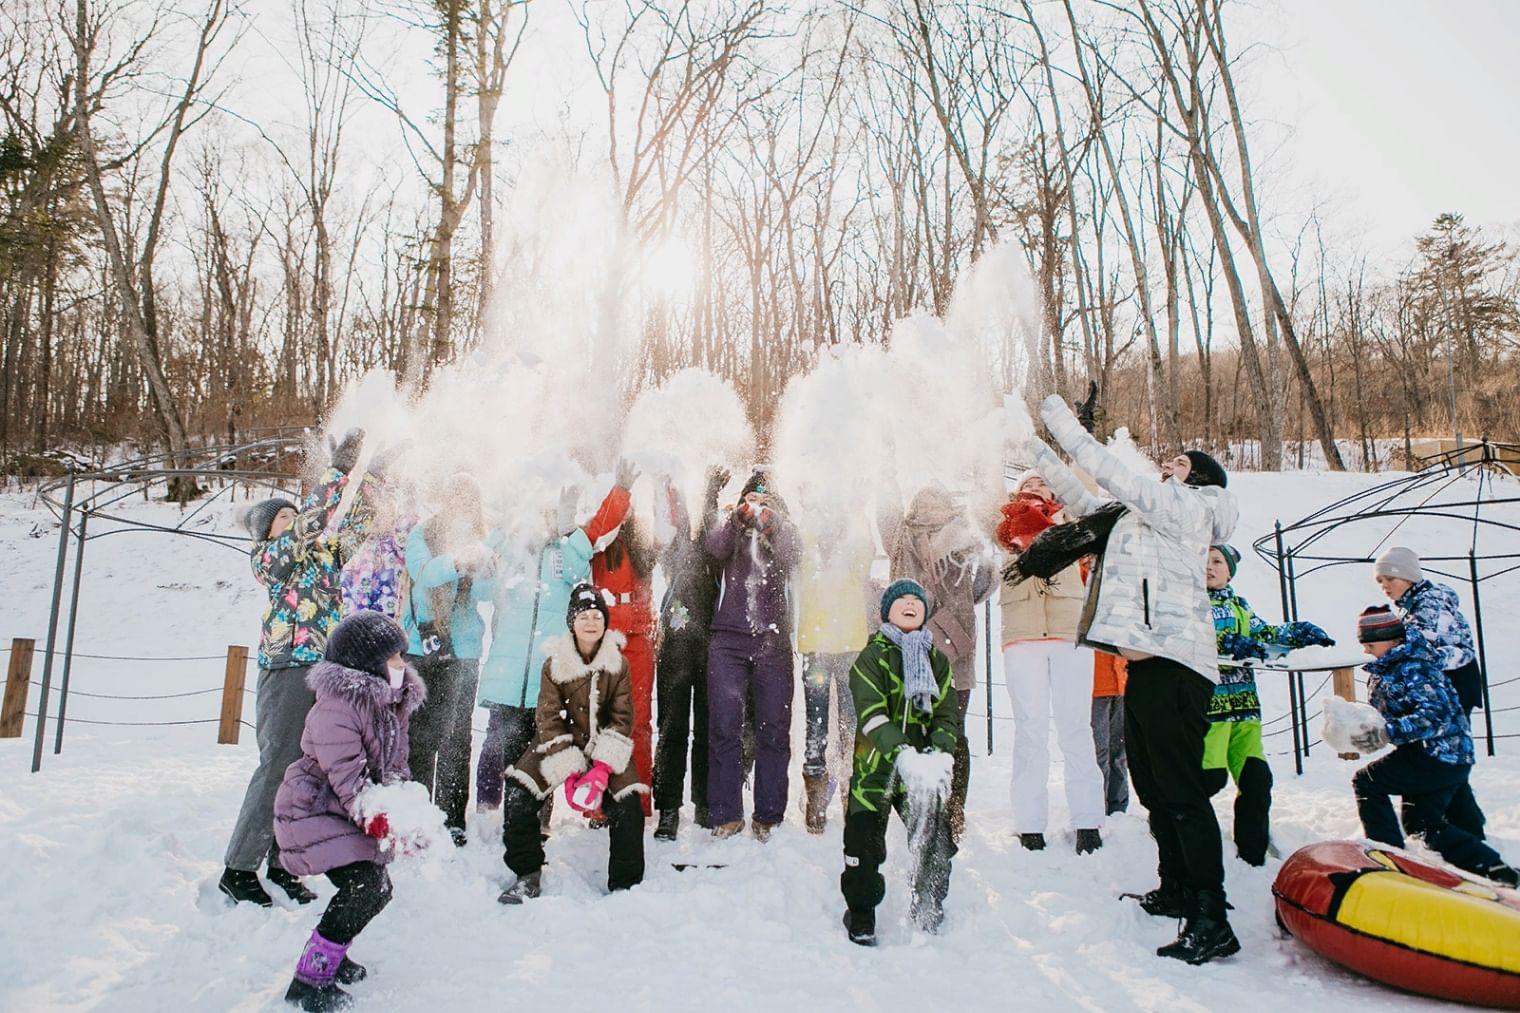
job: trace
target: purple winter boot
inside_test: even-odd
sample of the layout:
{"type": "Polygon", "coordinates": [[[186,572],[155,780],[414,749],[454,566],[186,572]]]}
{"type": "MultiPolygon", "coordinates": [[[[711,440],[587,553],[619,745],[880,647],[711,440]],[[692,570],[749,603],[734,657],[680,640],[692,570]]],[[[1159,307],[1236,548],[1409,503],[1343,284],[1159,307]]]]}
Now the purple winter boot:
{"type": "Polygon", "coordinates": [[[336,985],[336,976],[350,946],[329,941],[314,930],[307,942],[286,995],[286,1001],[306,1011],[322,1012],[343,1009],[352,1004],[352,997],[336,985]]]}

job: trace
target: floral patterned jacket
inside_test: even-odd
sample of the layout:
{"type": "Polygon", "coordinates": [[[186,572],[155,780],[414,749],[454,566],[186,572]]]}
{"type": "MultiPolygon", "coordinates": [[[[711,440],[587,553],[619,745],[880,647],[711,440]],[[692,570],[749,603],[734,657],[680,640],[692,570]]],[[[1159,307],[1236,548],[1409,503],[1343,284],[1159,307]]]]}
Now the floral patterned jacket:
{"type": "Polygon", "coordinates": [[[391,529],[372,534],[345,563],[341,574],[342,614],[346,616],[355,611],[366,610],[377,611],[397,620],[409,592],[410,583],[405,564],[405,548],[408,536],[418,519],[412,515],[398,519],[391,529]]]}
{"type": "Polygon", "coordinates": [[[336,469],[328,469],[306,498],[294,523],[278,537],[257,542],[249,554],[254,576],[268,591],[269,603],[265,611],[259,649],[259,666],[263,669],[279,669],[312,665],[323,659],[328,634],[341,618],[340,576],[345,561],[366,535],[373,514],[370,482],[362,485],[347,514],[330,537],[326,532],[348,483],[348,476],[336,469]]]}

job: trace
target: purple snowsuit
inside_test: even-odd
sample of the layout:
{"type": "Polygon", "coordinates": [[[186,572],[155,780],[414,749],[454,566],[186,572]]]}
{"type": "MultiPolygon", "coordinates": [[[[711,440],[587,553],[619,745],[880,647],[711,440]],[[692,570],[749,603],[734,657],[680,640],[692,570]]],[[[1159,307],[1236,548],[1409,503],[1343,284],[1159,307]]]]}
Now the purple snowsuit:
{"type": "Polygon", "coordinates": [[[800,545],[794,525],[780,515],[768,537],[751,527],[737,510],[707,535],[706,550],[722,568],[721,589],[711,626],[708,660],[709,751],[708,790],[709,817],[714,826],[743,819],[743,770],[741,741],[746,694],[752,694],[755,728],[754,820],[770,825],[782,822],[787,804],[790,751],[791,704],[794,691],[789,578],[800,557],[800,545]]]}
{"type": "Polygon", "coordinates": [[[306,679],[317,698],[307,717],[301,740],[303,756],[288,766],[274,803],[274,828],[284,869],[298,876],[316,875],[354,862],[388,862],[377,840],[366,835],[354,816],[356,798],[368,785],[408,779],[408,719],[424,700],[427,689],[410,666],[400,689],[392,690],[386,679],[325,660],[313,666],[306,679]]]}

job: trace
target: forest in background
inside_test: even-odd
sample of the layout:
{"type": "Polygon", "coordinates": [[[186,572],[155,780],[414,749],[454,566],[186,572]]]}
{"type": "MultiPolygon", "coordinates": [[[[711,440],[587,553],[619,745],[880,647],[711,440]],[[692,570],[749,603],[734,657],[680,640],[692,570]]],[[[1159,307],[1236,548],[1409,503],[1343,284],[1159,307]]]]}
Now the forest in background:
{"type": "Polygon", "coordinates": [[[957,278],[984,262],[1034,309],[1031,320],[983,335],[988,372],[1032,403],[1053,390],[1079,401],[1096,382],[1103,431],[1126,425],[1146,449],[1251,447],[1257,467],[1292,466],[1310,444],[1333,467],[1369,460],[1375,441],[1452,433],[1519,441],[1520,263],[1506,231],[1441,214],[1397,262],[1375,261],[1334,235],[1328,211],[1296,216],[1277,206],[1241,73],[1227,0],[816,3],[790,9],[750,0],[429,0],[293,0],[255,5],[228,0],[10,0],[0,12],[0,342],[0,470],[22,473],[49,449],[130,442],[175,450],[318,420],[351,381],[379,366],[421,389],[435,370],[496,339],[511,304],[534,297],[532,265],[554,216],[513,213],[514,197],[549,151],[564,152],[562,170],[602,190],[630,256],[689,274],[689,283],[647,303],[625,374],[630,393],[694,365],[730,380],[764,435],[787,382],[830,346],[889,341],[893,321],[916,310],[946,315],[957,278]],[[601,124],[554,138],[506,114],[535,100],[538,82],[514,70],[534,41],[549,4],[574,34],[559,59],[596,94],[601,124]],[[233,57],[256,35],[276,39],[297,117],[262,121],[233,57]],[[378,164],[366,142],[378,112],[390,126],[389,156],[378,164]],[[397,37],[424,53],[408,78],[393,57],[397,37]]]}

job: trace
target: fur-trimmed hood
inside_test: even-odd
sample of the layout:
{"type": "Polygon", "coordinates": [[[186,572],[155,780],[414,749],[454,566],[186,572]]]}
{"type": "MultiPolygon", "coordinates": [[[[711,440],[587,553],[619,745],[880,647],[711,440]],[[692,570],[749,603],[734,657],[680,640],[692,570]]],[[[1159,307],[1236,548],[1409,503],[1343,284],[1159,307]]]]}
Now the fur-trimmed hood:
{"type": "Polygon", "coordinates": [[[596,654],[590,662],[583,661],[577,649],[573,634],[568,633],[545,643],[550,679],[557,684],[566,684],[600,671],[616,673],[623,667],[622,649],[627,642],[624,634],[615,630],[608,630],[604,635],[596,654]]]}
{"type": "MultiPolygon", "coordinates": [[[[306,678],[307,685],[319,697],[332,695],[348,701],[355,706],[376,710],[397,704],[388,682],[372,674],[325,660],[314,665],[306,678]]],[[[399,695],[399,702],[405,714],[411,715],[423,704],[427,695],[426,687],[413,667],[408,664],[399,695]]]]}

